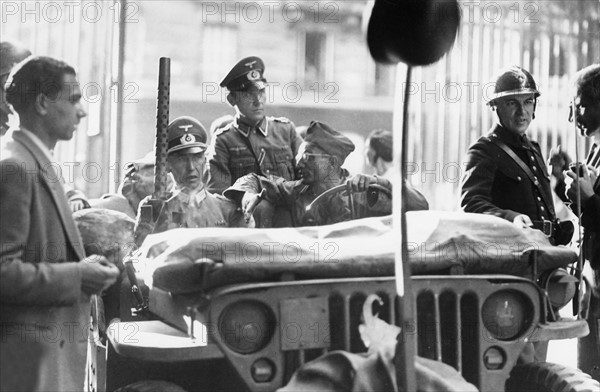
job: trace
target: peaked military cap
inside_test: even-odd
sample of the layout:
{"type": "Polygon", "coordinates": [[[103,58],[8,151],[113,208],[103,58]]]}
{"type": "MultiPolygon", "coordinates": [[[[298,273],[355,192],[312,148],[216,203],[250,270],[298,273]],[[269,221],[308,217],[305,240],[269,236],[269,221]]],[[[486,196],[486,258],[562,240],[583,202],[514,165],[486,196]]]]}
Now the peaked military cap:
{"type": "Polygon", "coordinates": [[[194,151],[190,151],[190,153],[202,152],[207,149],[207,143],[208,135],[206,130],[202,124],[199,121],[192,117],[186,116],[175,118],[168,126],[168,141],[167,152],[169,153],[184,149],[194,148],[194,151]]]}
{"type": "Polygon", "coordinates": [[[225,77],[220,84],[221,87],[224,87],[231,91],[242,91],[246,90],[252,86],[262,89],[266,86],[266,80],[264,77],[265,64],[259,57],[252,56],[243,59],[238,62],[225,77]]]}
{"type": "Polygon", "coordinates": [[[320,122],[312,121],[309,126],[304,141],[307,146],[313,146],[321,150],[330,155],[337,157],[341,165],[350,153],[354,151],[355,146],[351,140],[347,137],[325,124],[320,122]]]}

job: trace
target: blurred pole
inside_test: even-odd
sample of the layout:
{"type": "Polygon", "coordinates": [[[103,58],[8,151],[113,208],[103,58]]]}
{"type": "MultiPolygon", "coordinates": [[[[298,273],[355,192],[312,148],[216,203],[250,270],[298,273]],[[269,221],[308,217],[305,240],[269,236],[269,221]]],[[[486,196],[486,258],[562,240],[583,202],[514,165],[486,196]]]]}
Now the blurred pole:
{"type": "MultiPolygon", "coordinates": [[[[400,298],[398,309],[401,332],[397,338],[395,357],[396,378],[399,391],[409,392],[416,391],[416,379],[414,366],[415,346],[415,327],[410,265],[408,261],[406,215],[402,207],[406,191],[407,166],[405,161],[408,155],[409,89],[412,67],[406,65],[406,79],[403,84],[400,77],[397,76],[396,99],[402,99],[402,112],[396,109],[394,113],[394,188],[401,191],[394,193],[393,204],[393,231],[399,245],[396,249],[395,265],[397,294],[400,298]],[[401,116],[401,125],[398,116],[401,116]]],[[[395,109],[401,106],[396,101],[395,109]]]]}
{"type": "Polygon", "coordinates": [[[110,179],[109,192],[115,192],[121,179],[121,171],[124,165],[122,161],[122,143],[124,91],[124,71],[126,40],[126,25],[125,21],[127,8],[127,0],[114,0],[113,5],[113,9],[118,9],[118,35],[114,36],[111,43],[113,55],[116,51],[116,59],[113,58],[111,66],[111,85],[110,104],[111,110],[109,144],[110,142],[109,157],[109,164],[112,168],[114,164],[116,170],[110,170],[111,175],[115,177],[110,179]]]}

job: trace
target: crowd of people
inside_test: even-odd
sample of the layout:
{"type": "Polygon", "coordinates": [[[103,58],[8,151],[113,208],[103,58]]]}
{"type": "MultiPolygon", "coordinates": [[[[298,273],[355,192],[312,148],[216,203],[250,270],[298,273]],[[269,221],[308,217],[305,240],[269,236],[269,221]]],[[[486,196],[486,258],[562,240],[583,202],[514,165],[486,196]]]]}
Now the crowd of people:
{"type": "MultiPolygon", "coordinates": [[[[89,207],[116,209],[137,220],[136,239],[140,243],[149,234],[184,227],[281,227],[331,224],[347,220],[392,214],[392,132],[378,129],[368,134],[365,158],[376,174],[350,173],[342,166],[356,145],[330,124],[313,121],[302,135],[288,118],[266,116],[265,63],[258,57],[247,57],[237,62],[221,83],[236,114],[215,120],[210,135],[199,121],[186,115],[175,119],[168,125],[166,169],[171,178],[168,195],[157,203],[152,199],[154,159],[152,154],[129,164],[118,193],[91,200],[54,179],[52,151],[58,141],[70,140],[85,112],[74,68],[50,57],[31,56],[28,50],[2,41],[2,92],[3,134],[10,112],[15,111],[20,121],[8,135],[2,137],[0,207],[2,217],[0,263],[0,330],[2,341],[0,353],[0,390],[80,390],[83,386],[90,295],[101,293],[116,281],[120,271],[100,255],[83,255],[83,245],[70,212],[89,207]],[[68,328],[73,332],[56,341],[43,337],[54,328],[68,328]],[[147,205],[156,210],[151,221],[141,219],[141,212],[147,205]]],[[[522,228],[541,229],[555,245],[569,243],[574,230],[557,219],[548,169],[539,144],[527,136],[540,94],[532,74],[515,65],[501,72],[488,105],[497,115],[497,122],[487,135],[475,142],[467,151],[467,170],[461,186],[463,211],[499,216],[522,228]]],[[[600,305],[600,181],[600,64],[585,68],[576,75],[575,100],[570,118],[585,136],[595,140],[586,162],[575,171],[565,170],[564,197],[580,217],[585,234],[581,247],[595,274],[596,289],[588,319],[592,333],[580,345],[580,368],[598,378],[600,305]]],[[[406,211],[429,209],[427,199],[404,180],[406,191],[402,207],[406,211]]]]}

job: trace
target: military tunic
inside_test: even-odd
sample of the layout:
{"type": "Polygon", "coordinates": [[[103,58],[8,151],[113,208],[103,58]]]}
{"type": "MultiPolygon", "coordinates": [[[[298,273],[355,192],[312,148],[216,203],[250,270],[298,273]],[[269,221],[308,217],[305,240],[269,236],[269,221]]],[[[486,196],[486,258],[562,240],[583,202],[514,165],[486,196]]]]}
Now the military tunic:
{"type": "MultiPolygon", "coordinates": [[[[276,206],[285,206],[290,210],[293,227],[331,224],[352,219],[349,196],[343,196],[339,193],[333,194],[313,209],[307,213],[306,208],[319,195],[314,193],[312,188],[301,181],[286,181],[282,179],[271,180],[255,174],[250,174],[237,180],[235,184],[224,192],[225,196],[235,199],[234,193],[241,192],[260,193],[264,188],[266,192],[264,198],[276,206]]],[[[357,218],[361,218],[388,215],[392,213],[392,202],[390,198],[380,193],[376,195],[363,192],[353,194],[352,202],[357,218]]],[[[343,183],[345,178],[339,182],[343,183]]]]}
{"type": "MultiPolygon", "coordinates": [[[[222,196],[213,194],[204,189],[191,196],[187,193],[177,190],[171,193],[170,197],[164,202],[154,225],[141,222],[139,211],[137,220],[136,235],[136,241],[139,245],[148,234],[157,233],[177,228],[229,227],[252,227],[252,223],[249,224],[245,222],[243,214],[236,204],[222,196]]],[[[150,196],[141,201],[140,206],[147,205],[150,196]]]]}
{"type": "Polygon", "coordinates": [[[207,187],[210,192],[220,193],[235,182],[239,178],[250,173],[257,173],[271,178],[280,177],[287,180],[295,180],[295,157],[302,140],[297,134],[293,123],[285,118],[266,117],[257,127],[250,127],[246,125],[237,118],[231,123],[216,131],[208,151],[208,178],[207,187]]]}
{"type": "Polygon", "coordinates": [[[461,207],[466,212],[491,214],[503,218],[512,222],[516,216],[523,214],[529,216],[534,223],[544,220],[555,220],[555,214],[550,183],[550,177],[538,143],[510,132],[500,125],[496,125],[487,136],[481,138],[469,148],[467,153],[466,172],[462,181],[462,190],[461,207]],[[492,142],[491,138],[497,138],[509,147],[529,168],[535,177],[533,182],[521,167],[503,151],[492,142]]]}

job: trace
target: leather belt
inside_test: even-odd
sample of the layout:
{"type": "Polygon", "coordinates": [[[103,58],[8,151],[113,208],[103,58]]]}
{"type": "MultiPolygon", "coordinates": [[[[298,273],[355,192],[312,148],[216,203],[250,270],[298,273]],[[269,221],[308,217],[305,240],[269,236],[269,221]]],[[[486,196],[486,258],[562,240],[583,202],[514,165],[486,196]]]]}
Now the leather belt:
{"type": "Polygon", "coordinates": [[[553,236],[556,226],[555,222],[547,220],[535,220],[534,219],[532,228],[542,231],[545,235],[549,237],[553,236]]]}

